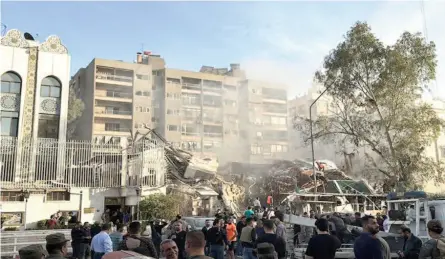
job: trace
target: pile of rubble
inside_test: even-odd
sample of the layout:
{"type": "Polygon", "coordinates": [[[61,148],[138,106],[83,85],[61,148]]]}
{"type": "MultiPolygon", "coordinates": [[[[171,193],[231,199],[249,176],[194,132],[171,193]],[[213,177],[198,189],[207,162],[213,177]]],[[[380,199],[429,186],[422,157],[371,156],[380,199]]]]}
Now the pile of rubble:
{"type": "MultiPolygon", "coordinates": [[[[264,198],[271,194],[278,199],[294,192],[310,192],[315,186],[313,169],[310,163],[305,163],[299,160],[293,161],[276,161],[275,163],[267,165],[241,165],[239,164],[232,166],[230,173],[235,174],[234,181],[243,186],[248,190],[246,199],[246,203],[251,204],[251,199],[255,197],[264,198]]],[[[315,170],[317,182],[317,191],[323,192],[329,180],[353,180],[343,172],[335,167],[331,169],[321,170],[315,170]]]]}
{"type": "Polygon", "coordinates": [[[168,176],[173,186],[177,182],[188,185],[192,188],[198,186],[204,185],[211,188],[219,194],[219,198],[224,207],[234,212],[239,211],[239,208],[251,203],[251,200],[255,197],[265,197],[269,195],[286,195],[296,192],[310,192],[315,186],[314,178],[318,179],[316,189],[323,191],[326,185],[329,180],[352,180],[352,178],[328,162],[323,162],[317,161],[315,173],[311,163],[306,161],[297,159],[293,161],[280,160],[271,164],[257,165],[234,163],[218,168],[218,162],[210,158],[201,158],[188,152],[169,144],[168,142],[153,131],[165,144],[165,158],[168,165],[168,176]],[[222,175],[231,175],[231,178],[225,180],[222,175]],[[325,163],[324,166],[320,163],[325,163]]]}

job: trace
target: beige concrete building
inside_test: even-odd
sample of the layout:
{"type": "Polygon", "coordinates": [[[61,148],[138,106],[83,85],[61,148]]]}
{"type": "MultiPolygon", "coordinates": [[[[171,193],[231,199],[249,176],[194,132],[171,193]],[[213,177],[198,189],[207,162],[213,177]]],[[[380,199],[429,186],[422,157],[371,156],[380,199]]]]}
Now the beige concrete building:
{"type": "MultiPolygon", "coordinates": [[[[168,140],[175,145],[202,157],[218,158],[221,162],[233,160],[227,151],[238,147],[239,124],[238,113],[238,83],[244,76],[238,65],[231,65],[231,69],[215,69],[211,67],[202,67],[201,71],[197,72],[166,68],[155,70],[154,80],[156,87],[156,104],[158,108],[155,115],[158,131],[168,140]]],[[[148,63],[155,62],[155,58],[150,57],[148,63]]]]}
{"type": "Polygon", "coordinates": [[[287,93],[285,87],[269,83],[247,80],[239,64],[231,64],[229,69],[204,66],[198,72],[167,68],[164,61],[160,56],[149,53],[138,53],[135,63],[98,59],[94,59],[86,68],[81,70],[73,77],[71,87],[80,90],[78,94],[84,100],[86,109],[77,127],[76,138],[85,139],[93,138],[98,141],[112,141],[123,136],[129,136],[131,129],[141,131],[144,125],[154,129],[174,145],[201,157],[217,158],[221,163],[234,161],[239,162],[265,163],[264,160],[281,159],[288,150],[287,123],[287,93]]]}
{"type": "Polygon", "coordinates": [[[99,143],[115,143],[119,142],[121,137],[128,137],[136,130],[142,132],[146,131],[145,126],[152,127],[155,120],[153,113],[153,104],[152,99],[153,95],[152,82],[153,78],[151,65],[146,64],[130,63],[113,60],[108,60],[95,58],[87,67],[79,70],[72,78],[70,85],[77,93],[80,98],[84,101],[85,109],[76,126],[74,138],[78,139],[93,140],[99,143]]]}
{"type": "Polygon", "coordinates": [[[286,86],[273,83],[251,80],[245,80],[241,82],[239,90],[239,101],[240,105],[239,109],[240,119],[240,142],[243,147],[242,153],[245,154],[243,161],[256,164],[268,163],[274,160],[286,159],[288,152],[288,122],[287,91],[286,86]]]}

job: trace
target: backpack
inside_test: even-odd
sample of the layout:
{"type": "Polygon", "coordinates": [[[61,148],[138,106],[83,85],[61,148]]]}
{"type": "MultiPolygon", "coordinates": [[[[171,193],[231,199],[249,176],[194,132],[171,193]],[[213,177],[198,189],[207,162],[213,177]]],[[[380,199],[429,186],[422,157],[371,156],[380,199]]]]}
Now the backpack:
{"type": "Polygon", "coordinates": [[[445,258],[445,237],[440,237],[442,238],[437,239],[436,248],[437,251],[439,252],[439,256],[436,258],[445,258]]]}

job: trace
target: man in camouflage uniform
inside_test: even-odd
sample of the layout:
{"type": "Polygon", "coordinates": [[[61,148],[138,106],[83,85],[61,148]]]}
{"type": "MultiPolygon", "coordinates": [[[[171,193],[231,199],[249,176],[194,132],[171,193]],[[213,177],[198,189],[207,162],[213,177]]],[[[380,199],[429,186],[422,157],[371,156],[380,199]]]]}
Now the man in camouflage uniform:
{"type": "Polygon", "coordinates": [[[46,251],[47,249],[49,255],[45,258],[48,259],[63,259],[67,256],[68,250],[67,243],[70,241],[64,237],[66,236],[62,233],[55,233],[46,236],[46,251]]]}
{"type": "Polygon", "coordinates": [[[19,253],[20,259],[42,259],[46,257],[47,255],[46,251],[45,251],[41,245],[34,244],[36,245],[31,245],[24,247],[19,250],[19,253]]]}
{"type": "Polygon", "coordinates": [[[430,220],[427,224],[428,233],[431,239],[425,242],[420,250],[419,259],[424,259],[428,258],[435,259],[441,259],[445,258],[445,250],[443,247],[445,244],[445,237],[442,235],[443,229],[441,222],[437,220],[430,220]]]}

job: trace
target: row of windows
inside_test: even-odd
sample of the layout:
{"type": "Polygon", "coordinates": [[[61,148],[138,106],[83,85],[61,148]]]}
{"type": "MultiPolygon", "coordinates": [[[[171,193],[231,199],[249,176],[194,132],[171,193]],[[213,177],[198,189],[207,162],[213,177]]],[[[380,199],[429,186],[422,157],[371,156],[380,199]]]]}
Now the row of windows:
{"type": "Polygon", "coordinates": [[[180,115],[180,110],[178,109],[173,110],[169,109],[167,109],[167,114],[172,115],[180,115]]]}
{"type": "MultiPolygon", "coordinates": [[[[57,139],[59,134],[59,123],[60,119],[58,115],[40,114],[38,124],[38,138],[53,138],[57,139]]],[[[16,137],[18,136],[18,132],[19,116],[17,112],[10,112],[2,111],[0,119],[1,129],[1,136],[7,136],[16,137]]]]}
{"type": "Polygon", "coordinates": [[[181,94],[179,93],[167,93],[166,96],[167,99],[171,99],[180,100],[181,98],[181,94]]]}
{"type": "MultiPolygon", "coordinates": [[[[199,141],[186,141],[180,143],[181,147],[182,148],[189,151],[194,151],[201,150],[201,142],[199,141]]],[[[213,141],[205,140],[202,143],[204,149],[208,149],[217,148],[221,147],[221,142],[217,141],[213,141]]]]}
{"type": "Polygon", "coordinates": [[[286,145],[273,144],[271,145],[262,145],[264,146],[258,145],[251,145],[251,154],[258,155],[256,154],[275,153],[284,153],[288,152],[288,146],[286,145]]]}
{"type": "Polygon", "coordinates": [[[150,96],[151,95],[149,91],[136,91],[136,96],[150,96]]]}
{"type": "Polygon", "coordinates": [[[257,115],[253,113],[250,113],[249,116],[250,123],[252,123],[256,125],[287,125],[287,118],[285,117],[267,116],[263,116],[257,115]]]}
{"type": "MultiPolygon", "coordinates": [[[[22,82],[20,76],[13,72],[5,72],[1,77],[1,93],[21,94],[22,82]]],[[[43,79],[40,88],[40,97],[47,97],[60,98],[61,94],[61,84],[59,80],[52,76],[50,76],[43,79]]]]}
{"type": "MultiPolygon", "coordinates": [[[[1,194],[1,201],[3,202],[7,202],[24,201],[24,195],[22,192],[10,191],[2,191],[1,194]]],[[[69,192],[61,191],[55,191],[53,192],[48,192],[46,195],[46,201],[69,201],[70,199],[70,194],[69,192]]]]}
{"type": "Polygon", "coordinates": [[[136,112],[145,112],[147,113],[151,110],[147,107],[144,107],[138,106],[135,108],[136,112]]]}
{"type": "MultiPolygon", "coordinates": [[[[57,115],[40,114],[38,124],[38,138],[58,138],[60,117],[57,115]]],[[[3,111],[0,113],[1,135],[5,136],[17,137],[18,133],[19,117],[19,112],[11,112],[3,111]]],[[[1,77],[1,93],[21,94],[22,81],[19,75],[13,72],[6,72],[1,77]]],[[[57,78],[50,76],[42,80],[40,88],[40,96],[45,97],[60,98],[61,94],[61,83],[57,78]]]]}

